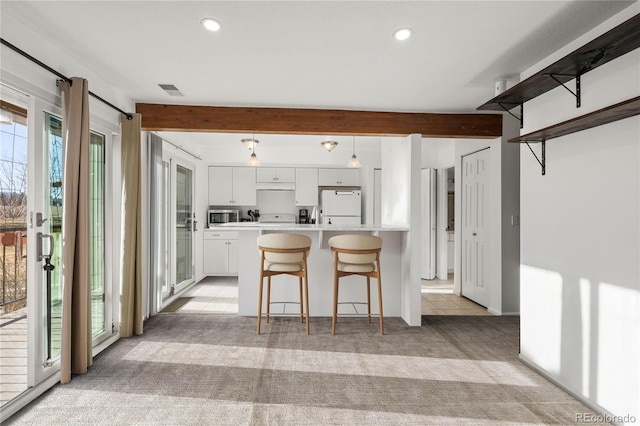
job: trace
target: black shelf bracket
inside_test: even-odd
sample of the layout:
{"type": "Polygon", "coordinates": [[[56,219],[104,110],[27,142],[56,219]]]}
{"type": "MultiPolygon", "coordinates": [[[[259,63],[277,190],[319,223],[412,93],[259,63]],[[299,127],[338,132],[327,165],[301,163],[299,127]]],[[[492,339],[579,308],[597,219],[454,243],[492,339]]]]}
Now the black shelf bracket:
{"type": "Polygon", "coordinates": [[[514,104],[498,102],[498,105],[506,112],[518,120],[519,120],[521,130],[523,127],[523,103],[520,103],[520,115],[519,117],[512,113],[510,110],[513,106],[510,108],[504,105],[517,105],[518,104],[514,104]]]}
{"type": "Polygon", "coordinates": [[[526,144],[535,158],[537,160],[541,167],[541,174],[544,176],[546,173],[546,151],[545,140],[541,140],[541,158],[538,157],[531,147],[528,141],[525,141],[526,144]]]}
{"type": "Polygon", "coordinates": [[[576,99],[576,106],[578,109],[581,105],[581,94],[580,75],[552,73],[548,74],[542,74],[548,76],[552,78],[573,95],[576,99]],[[561,81],[555,76],[575,77],[576,91],[574,92],[569,88],[561,81]]]}

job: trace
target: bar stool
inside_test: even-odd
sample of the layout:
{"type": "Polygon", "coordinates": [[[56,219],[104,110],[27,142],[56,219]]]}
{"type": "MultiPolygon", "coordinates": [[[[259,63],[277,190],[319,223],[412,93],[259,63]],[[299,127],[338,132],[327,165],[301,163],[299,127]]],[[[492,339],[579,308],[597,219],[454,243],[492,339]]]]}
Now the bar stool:
{"type": "MultiPolygon", "coordinates": [[[[359,275],[367,277],[367,296],[368,322],[371,323],[370,282],[370,278],[376,278],[378,283],[379,320],[380,324],[380,334],[384,335],[383,307],[380,268],[380,254],[383,240],[379,237],[366,235],[342,235],[332,237],[327,241],[334,254],[334,294],[333,303],[332,334],[335,335],[337,318],[339,278],[351,275],[359,275]]],[[[364,304],[364,302],[342,302],[356,304],[364,304]]]]}
{"type": "Polygon", "coordinates": [[[271,276],[285,274],[299,277],[300,321],[304,323],[304,317],[306,313],[306,335],[310,334],[308,288],[307,259],[311,245],[311,238],[305,235],[282,233],[263,234],[257,238],[258,249],[261,253],[259,297],[258,304],[257,334],[260,334],[263,302],[263,294],[264,278],[267,277],[266,322],[270,321],[270,304],[275,303],[299,303],[297,302],[272,302],[270,298],[271,282],[271,276]],[[303,289],[303,277],[304,279],[304,292],[303,289]]]}

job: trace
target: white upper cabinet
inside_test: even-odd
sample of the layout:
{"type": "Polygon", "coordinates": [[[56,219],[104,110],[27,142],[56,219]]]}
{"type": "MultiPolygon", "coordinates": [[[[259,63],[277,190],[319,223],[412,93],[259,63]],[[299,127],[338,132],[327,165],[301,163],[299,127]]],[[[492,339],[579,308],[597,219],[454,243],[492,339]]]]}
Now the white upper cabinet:
{"type": "Polygon", "coordinates": [[[233,195],[234,205],[253,206],[257,204],[256,181],[256,169],[253,167],[233,167],[233,195]]]}
{"type": "Polygon", "coordinates": [[[297,168],[295,175],[295,202],[296,206],[312,206],[318,204],[318,168],[297,168]]]}
{"type": "Polygon", "coordinates": [[[319,186],[360,186],[360,176],[359,169],[351,168],[341,168],[325,169],[323,168],[318,170],[318,182],[319,186]]]}
{"type": "Polygon", "coordinates": [[[256,205],[257,201],[256,192],[256,169],[252,167],[209,167],[209,205],[221,205],[252,206],[256,205]]]}
{"type": "Polygon", "coordinates": [[[268,167],[258,167],[257,170],[257,182],[264,183],[295,183],[295,175],[296,169],[291,167],[278,168],[268,167]]]}

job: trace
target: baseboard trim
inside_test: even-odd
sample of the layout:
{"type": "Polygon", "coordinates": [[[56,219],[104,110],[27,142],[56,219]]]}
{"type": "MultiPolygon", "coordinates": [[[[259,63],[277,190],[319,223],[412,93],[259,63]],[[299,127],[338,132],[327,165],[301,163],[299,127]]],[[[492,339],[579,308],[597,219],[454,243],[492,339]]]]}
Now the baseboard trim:
{"type": "MultiPolygon", "coordinates": [[[[519,360],[525,365],[530,368],[561,389],[566,392],[599,415],[611,419],[618,417],[596,403],[577,393],[561,383],[555,378],[548,374],[548,373],[535,363],[529,360],[520,353],[519,360]]],[[[611,422],[615,425],[624,425],[624,423],[611,422]]]]}

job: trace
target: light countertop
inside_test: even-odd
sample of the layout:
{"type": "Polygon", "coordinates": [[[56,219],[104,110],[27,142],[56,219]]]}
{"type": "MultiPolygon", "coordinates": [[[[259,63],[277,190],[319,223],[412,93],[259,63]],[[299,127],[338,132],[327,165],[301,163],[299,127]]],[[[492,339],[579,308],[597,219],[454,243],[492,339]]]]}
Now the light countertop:
{"type": "Polygon", "coordinates": [[[362,224],[363,225],[315,224],[302,224],[280,223],[241,222],[234,222],[217,225],[203,230],[208,231],[220,231],[224,230],[233,231],[269,231],[273,230],[292,231],[304,232],[323,231],[338,231],[342,232],[347,231],[354,232],[359,231],[376,232],[397,231],[401,232],[410,230],[408,227],[398,226],[378,226],[362,224]]]}

